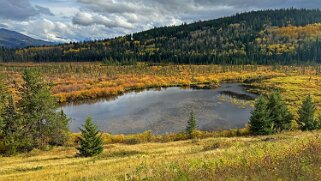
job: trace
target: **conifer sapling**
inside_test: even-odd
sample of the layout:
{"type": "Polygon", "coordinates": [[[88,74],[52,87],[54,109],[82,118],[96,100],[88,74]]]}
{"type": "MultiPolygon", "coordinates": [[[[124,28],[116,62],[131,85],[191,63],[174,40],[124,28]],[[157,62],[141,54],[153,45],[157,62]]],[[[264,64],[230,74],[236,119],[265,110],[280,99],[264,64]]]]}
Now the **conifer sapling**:
{"type": "Polygon", "coordinates": [[[101,133],[97,130],[97,126],[93,123],[91,117],[87,117],[86,121],[81,130],[81,136],[78,149],[79,153],[80,156],[87,157],[98,155],[98,154],[102,153],[103,149],[103,141],[101,135],[101,133]]]}

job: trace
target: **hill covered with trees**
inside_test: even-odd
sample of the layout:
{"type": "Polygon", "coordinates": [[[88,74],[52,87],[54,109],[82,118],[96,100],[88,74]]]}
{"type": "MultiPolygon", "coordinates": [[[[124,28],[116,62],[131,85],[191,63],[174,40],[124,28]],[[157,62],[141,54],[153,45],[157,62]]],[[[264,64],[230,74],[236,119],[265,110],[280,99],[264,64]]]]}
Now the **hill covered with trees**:
{"type": "Polygon", "coordinates": [[[306,62],[321,63],[321,11],[316,9],[314,10],[302,9],[280,9],[278,10],[266,10],[249,12],[207,21],[201,21],[189,24],[183,24],[179,26],[161,27],[120,37],[98,41],[72,43],[53,46],[33,47],[18,49],[0,49],[0,61],[6,62],[11,61],[32,61],[36,62],[63,61],[103,61],[107,64],[130,64],[140,61],[153,63],[202,64],[291,64],[306,62]]]}

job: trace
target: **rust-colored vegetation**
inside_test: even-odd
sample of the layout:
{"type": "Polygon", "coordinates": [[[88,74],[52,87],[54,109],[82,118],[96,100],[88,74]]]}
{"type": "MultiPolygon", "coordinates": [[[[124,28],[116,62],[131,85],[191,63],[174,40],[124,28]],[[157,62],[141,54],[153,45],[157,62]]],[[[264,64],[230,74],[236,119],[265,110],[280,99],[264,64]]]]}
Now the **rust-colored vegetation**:
{"type": "Polygon", "coordinates": [[[31,63],[19,64],[12,63],[10,64],[1,64],[0,69],[0,73],[5,74],[5,80],[10,84],[11,90],[14,93],[22,82],[21,79],[22,71],[26,68],[32,68],[39,69],[43,74],[46,81],[52,85],[52,92],[58,99],[59,103],[89,99],[100,98],[118,95],[128,91],[149,88],[177,86],[195,86],[211,88],[216,87],[223,81],[242,81],[250,79],[259,79],[284,76],[288,74],[294,74],[299,71],[299,67],[281,67],[277,68],[270,66],[256,66],[252,65],[236,66],[202,65],[178,65],[156,66],[149,66],[146,64],[141,64],[129,66],[103,66],[99,63],[58,63],[52,64],[48,63],[38,64],[31,63]]]}

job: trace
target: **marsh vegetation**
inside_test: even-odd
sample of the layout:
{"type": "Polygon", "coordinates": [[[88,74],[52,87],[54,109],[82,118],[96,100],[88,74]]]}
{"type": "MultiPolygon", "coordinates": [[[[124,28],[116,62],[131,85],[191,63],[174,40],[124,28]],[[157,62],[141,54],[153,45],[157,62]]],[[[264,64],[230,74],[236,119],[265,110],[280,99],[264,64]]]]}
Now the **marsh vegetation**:
{"type": "MultiPolygon", "coordinates": [[[[319,129],[320,98],[317,91],[321,86],[318,81],[321,77],[318,72],[319,67],[258,66],[175,65],[159,66],[150,66],[142,64],[134,66],[105,66],[101,67],[97,64],[63,64],[26,64],[22,65],[10,64],[3,64],[0,69],[4,77],[2,82],[12,96],[5,96],[7,103],[1,107],[7,109],[16,104],[22,121],[29,112],[22,112],[27,105],[23,104],[25,97],[20,88],[26,86],[26,72],[31,70],[43,74],[43,84],[28,89],[33,101],[44,104],[43,110],[51,110],[55,107],[55,103],[82,100],[92,98],[115,96],[125,93],[131,95],[128,91],[154,87],[174,87],[165,90],[177,90],[192,93],[202,92],[201,97],[207,92],[210,96],[217,95],[216,100],[235,106],[239,110],[245,110],[241,107],[248,106],[252,111],[253,99],[248,105],[243,103],[252,94],[245,92],[225,92],[232,88],[239,90],[239,84],[233,84],[225,82],[243,82],[249,92],[260,94],[268,98],[267,105],[274,101],[276,106],[260,106],[269,113],[265,116],[257,116],[269,129],[257,132],[253,132],[253,120],[249,126],[244,126],[248,118],[239,129],[228,129],[200,131],[198,125],[202,123],[202,114],[196,112],[187,123],[188,113],[180,120],[185,123],[178,127],[182,132],[164,134],[160,135],[155,132],[147,131],[135,134],[118,134],[102,133],[100,142],[104,145],[102,150],[97,146],[98,152],[90,155],[97,155],[89,158],[76,157],[80,151],[76,150],[85,134],[74,133],[68,134],[67,139],[59,143],[60,147],[55,146],[54,141],[60,133],[67,131],[63,125],[57,132],[51,132],[47,126],[49,135],[42,133],[40,139],[35,139],[32,146],[27,150],[16,150],[24,152],[11,157],[1,157],[0,178],[5,180],[20,179],[53,180],[57,179],[72,180],[79,179],[102,180],[107,178],[137,180],[143,179],[152,180],[160,180],[168,178],[185,179],[202,178],[206,179],[221,178],[249,178],[253,180],[260,178],[295,178],[299,177],[303,179],[320,178],[319,172],[320,166],[320,131],[306,132],[299,131],[319,129]],[[197,86],[210,85],[214,87],[221,86],[217,89],[186,89],[176,88],[191,85],[197,86]],[[54,102],[38,102],[39,97],[46,97],[54,102]],[[236,100],[237,95],[247,95],[245,100],[236,100]],[[274,89],[279,89],[278,95],[270,94],[274,89]],[[273,133],[277,135],[261,136],[251,136],[273,133]],[[70,88],[75,86],[77,81],[80,85],[77,89],[70,88]],[[47,82],[51,82],[50,91],[47,82]],[[31,94],[35,90],[40,90],[35,94],[31,94]],[[301,97],[292,97],[293,93],[301,97]],[[271,111],[272,107],[280,111],[271,111]],[[65,86],[71,89],[60,89],[65,86]],[[300,111],[296,105],[300,105],[300,111]],[[96,89],[100,91],[91,91],[96,89]]],[[[53,124],[56,120],[68,120],[64,113],[50,112],[53,124]]],[[[36,121],[34,127],[41,126],[45,117],[39,117],[40,121],[36,121]]],[[[256,103],[255,110],[258,110],[261,97],[256,103]]],[[[33,110],[39,104],[34,104],[27,110],[33,110]]],[[[33,82],[37,80],[34,76],[29,82],[33,82]]],[[[39,118],[30,116],[31,121],[39,118]]],[[[39,132],[35,132],[29,136],[35,136],[39,132]]],[[[206,107],[202,104],[198,107],[206,107]]],[[[251,112],[247,111],[248,117],[251,112]]]]}

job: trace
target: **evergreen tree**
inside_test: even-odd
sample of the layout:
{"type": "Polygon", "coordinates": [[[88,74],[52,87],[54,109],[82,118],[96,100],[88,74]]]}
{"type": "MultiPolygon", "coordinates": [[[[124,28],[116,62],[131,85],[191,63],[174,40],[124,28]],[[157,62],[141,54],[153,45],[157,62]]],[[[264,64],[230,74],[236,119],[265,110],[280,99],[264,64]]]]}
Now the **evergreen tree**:
{"type": "Polygon", "coordinates": [[[238,128],[236,132],[236,136],[241,136],[241,132],[239,128],[238,128]]]}
{"type": "Polygon", "coordinates": [[[189,136],[191,139],[193,131],[196,129],[197,125],[196,126],[196,121],[195,116],[193,112],[190,112],[190,115],[187,123],[186,132],[189,136]]]}
{"type": "Polygon", "coordinates": [[[64,113],[62,109],[56,116],[54,121],[51,124],[50,130],[51,130],[49,134],[50,138],[51,138],[49,142],[51,146],[52,145],[56,145],[61,146],[65,144],[67,142],[70,135],[70,131],[68,126],[70,122],[70,118],[67,117],[65,113],[64,113]]]}
{"type": "Polygon", "coordinates": [[[315,123],[315,128],[317,129],[321,129],[321,117],[320,115],[315,123]]]}
{"type": "Polygon", "coordinates": [[[268,110],[267,107],[267,103],[266,99],[262,96],[260,96],[257,101],[255,106],[255,110],[250,114],[252,114],[250,118],[250,132],[255,135],[265,135],[270,134],[273,132],[272,127],[273,125],[269,116],[270,115],[268,110]]]}
{"type": "Polygon", "coordinates": [[[315,116],[316,107],[310,95],[308,96],[307,96],[298,112],[299,117],[298,122],[302,131],[311,130],[317,129],[319,120],[316,119],[315,116]]]}
{"type": "Polygon", "coordinates": [[[83,124],[83,129],[81,129],[81,136],[78,149],[79,153],[79,155],[84,157],[88,157],[100,154],[103,150],[103,141],[101,135],[97,129],[97,126],[93,123],[91,118],[89,117],[88,116],[84,125],[83,124]]]}
{"type": "Polygon", "coordinates": [[[30,144],[29,146],[27,141],[26,143],[23,134],[23,126],[20,115],[18,114],[17,110],[13,96],[8,97],[8,102],[4,109],[3,118],[4,122],[3,129],[3,142],[4,150],[0,150],[7,155],[11,155],[17,153],[15,152],[20,151],[30,147],[30,144]]]}
{"type": "Polygon", "coordinates": [[[51,143],[55,143],[57,139],[61,138],[56,134],[60,133],[64,133],[68,131],[68,121],[65,119],[61,120],[60,113],[56,113],[57,104],[56,106],[56,101],[49,91],[49,87],[44,81],[39,71],[32,69],[28,69],[24,71],[23,77],[24,83],[20,89],[21,97],[19,104],[25,127],[25,137],[26,139],[32,147],[43,147],[51,143]]]}
{"type": "Polygon", "coordinates": [[[0,135],[2,134],[4,123],[4,119],[3,117],[6,99],[6,95],[7,93],[6,88],[4,82],[1,78],[0,76],[0,135]]]}
{"type": "Polygon", "coordinates": [[[269,116],[272,122],[273,122],[273,126],[274,132],[278,132],[283,130],[287,130],[290,129],[291,121],[293,116],[292,115],[289,111],[288,108],[285,103],[281,100],[281,96],[279,91],[274,91],[270,96],[268,102],[267,107],[269,111],[269,116]]]}

